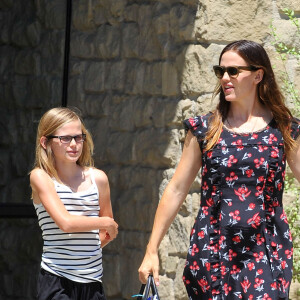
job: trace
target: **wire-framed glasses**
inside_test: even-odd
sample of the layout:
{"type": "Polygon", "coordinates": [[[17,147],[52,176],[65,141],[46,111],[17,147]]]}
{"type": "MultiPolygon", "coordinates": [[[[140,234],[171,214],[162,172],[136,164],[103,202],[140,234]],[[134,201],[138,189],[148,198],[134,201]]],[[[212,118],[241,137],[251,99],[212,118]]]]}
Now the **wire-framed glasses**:
{"type": "Polygon", "coordinates": [[[82,134],[73,136],[68,135],[62,136],[57,136],[51,135],[47,136],[47,139],[51,139],[56,138],[60,139],[61,143],[67,144],[71,142],[74,139],[76,143],[81,143],[85,141],[86,139],[86,134],[82,134]]]}

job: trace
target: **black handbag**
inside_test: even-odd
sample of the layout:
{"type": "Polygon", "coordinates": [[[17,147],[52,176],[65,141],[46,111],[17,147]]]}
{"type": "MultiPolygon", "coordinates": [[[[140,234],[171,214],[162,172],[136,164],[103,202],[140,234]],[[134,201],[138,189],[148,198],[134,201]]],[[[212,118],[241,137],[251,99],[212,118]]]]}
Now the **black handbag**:
{"type": "Polygon", "coordinates": [[[154,279],[152,275],[149,275],[148,277],[147,284],[142,284],[139,295],[138,294],[137,300],[160,300],[155,282],[154,283],[154,279]],[[150,290],[151,288],[152,296],[150,296],[150,295],[150,290]]]}

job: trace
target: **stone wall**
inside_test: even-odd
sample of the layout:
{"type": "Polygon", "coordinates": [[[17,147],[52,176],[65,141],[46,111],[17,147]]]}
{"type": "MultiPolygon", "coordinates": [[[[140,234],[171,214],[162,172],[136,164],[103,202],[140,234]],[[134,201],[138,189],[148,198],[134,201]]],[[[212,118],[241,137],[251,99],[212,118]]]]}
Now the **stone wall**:
{"type": "MultiPolygon", "coordinates": [[[[289,7],[300,13],[299,1],[267,0],[242,1],[238,0],[163,0],[159,1],[101,0],[73,0],[68,106],[80,107],[84,119],[94,138],[96,166],[107,173],[110,181],[113,210],[120,229],[118,238],[104,249],[104,283],[108,299],[115,300],[128,299],[139,290],[137,269],[141,263],[152,225],[156,206],[165,187],[172,175],[180,157],[184,135],[182,120],[191,116],[205,113],[214,107],[211,97],[216,81],[212,72],[212,65],[217,64],[220,51],[228,42],[238,39],[251,39],[261,43],[265,46],[278,70],[284,66],[276,58],[269,26],[272,20],[282,35],[294,43],[300,43],[295,39],[289,22],[282,13],[281,8],[289,7]]],[[[33,0],[24,2],[20,0],[2,0],[0,4],[1,27],[0,44],[1,61],[0,65],[1,107],[0,130],[2,138],[0,142],[0,167],[4,176],[0,178],[1,202],[29,202],[28,175],[32,162],[36,122],[44,111],[61,103],[63,51],[65,20],[65,0],[33,0]]],[[[0,287],[0,299],[34,299],[34,277],[39,263],[41,246],[40,233],[34,220],[0,220],[0,287]],[[21,273],[15,266],[23,261],[21,273]],[[4,263],[8,257],[12,260],[11,264],[4,263]],[[12,238],[6,242],[7,234],[12,238]]],[[[197,178],[183,206],[171,227],[160,248],[161,270],[161,285],[159,289],[161,299],[176,300],[187,299],[181,279],[190,232],[199,204],[200,179],[197,178]]],[[[290,76],[299,83],[300,69],[294,61],[288,60],[287,65],[290,76]]]]}
{"type": "MultiPolygon", "coordinates": [[[[61,99],[65,20],[65,1],[1,0],[0,5],[0,159],[0,185],[1,203],[26,203],[31,204],[28,173],[32,167],[35,148],[35,140],[37,124],[43,112],[54,106],[60,106],[61,99]]],[[[7,300],[17,299],[30,300],[35,299],[36,279],[39,268],[42,247],[41,234],[36,219],[0,219],[0,300],[7,300]]]]}

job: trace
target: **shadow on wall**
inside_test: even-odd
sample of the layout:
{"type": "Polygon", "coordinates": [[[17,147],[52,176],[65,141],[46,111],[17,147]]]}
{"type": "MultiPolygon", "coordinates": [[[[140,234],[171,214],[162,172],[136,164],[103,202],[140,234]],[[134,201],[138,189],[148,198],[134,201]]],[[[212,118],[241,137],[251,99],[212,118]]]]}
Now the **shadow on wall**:
{"type": "MultiPolygon", "coordinates": [[[[118,238],[104,250],[104,282],[108,299],[130,299],[139,289],[137,270],[141,262],[150,233],[157,204],[163,189],[179,159],[183,137],[182,122],[187,112],[194,108],[186,99],[195,99],[199,92],[188,88],[183,84],[186,50],[196,43],[194,27],[198,4],[196,0],[137,1],[85,1],[75,0],[73,6],[68,106],[77,106],[82,112],[83,117],[94,138],[96,147],[95,156],[96,166],[107,172],[110,181],[114,215],[121,228],[118,238]]],[[[0,166],[3,175],[0,180],[1,202],[31,203],[28,174],[32,166],[37,123],[41,115],[51,107],[59,106],[61,102],[63,54],[65,19],[65,1],[37,1],[7,0],[0,3],[1,20],[0,47],[1,60],[0,65],[0,103],[1,107],[0,118],[0,166]]],[[[14,220],[2,219],[1,223],[0,270],[0,299],[34,299],[36,278],[39,267],[42,242],[36,220],[14,220]]]]}
{"type": "MultiPolygon", "coordinates": [[[[31,204],[28,172],[31,170],[34,156],[36,131],[37,123],[44,111],[51,107],[61,105],[61,93],[65,16],[64,1],[5,0],[0,2],[0,137],[0,182],[1,204],[10,203],[31,204]]],[[[0,299],[11,300],[21,299],[26,300],[35,299],[36,291],[36,281],[40,263],[42,246],[41,233],[36,219],[13,219],[1,218],[0,226],[0,299]]]]}
{"type": "Polygon", "coordinates": [[[120,1],[78,2],[73,3],[73,23],[71,38],[71,46],[69,96],[69,105],[79,107],[95,141],[95,154],[96,166],[107,172],[110,181],[112,201],[115,219],[119,224],[119,237],[104,249],[104,285],[109,299],[131,299],[132,295],[138,292],[140,284],[137,271],[142,259],[152,226],[155,211],[161,192],[181,154],[181,144],[183,137],[182,122],[186,111],[192,109],[191,104],[186,104],[185,99],[189,97],[196,97],[197,93],[186,93],[182,84],[186,51],[189,46],[195,44],[194,22],[197,11],[198,1],[120,1]]]}

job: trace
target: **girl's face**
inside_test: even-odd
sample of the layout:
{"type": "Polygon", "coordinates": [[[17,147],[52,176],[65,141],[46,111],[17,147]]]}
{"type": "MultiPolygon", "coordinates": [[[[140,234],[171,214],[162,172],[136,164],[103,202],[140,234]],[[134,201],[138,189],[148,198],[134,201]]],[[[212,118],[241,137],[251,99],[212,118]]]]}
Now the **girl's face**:
{"type": "MultiPolygon", "coordinates": [[[[76,142],[74,138],[68,143],[64,143],[58,138],[51,138],[51,147],[54,157],[56,163],[76,163],[80,157],[82,153],[83,147],[83,142],[76,142]]],[[[82,134],[82,129],[80,120],[75,120],[67,123],[55,131],[54,136],[77,136],[82,134]]]]}
{"type": "MultiPolygon", "coordinates": [[[[236,78],[230,77],[226,71],[223,77],[220,81],[226,100],[232,102],[242,102],[246,104],[249,103],[253,103],[257,96],[257,85],[260,81],[257,75],[262,75],[257,73],[262,71],[257,71],[239,70],[241,71],[236,78]]],[[[231,50],[224,53],[221,58],[220,66],[224,67],[235,66],[250,66],[237,52],[231,50]]]]}

